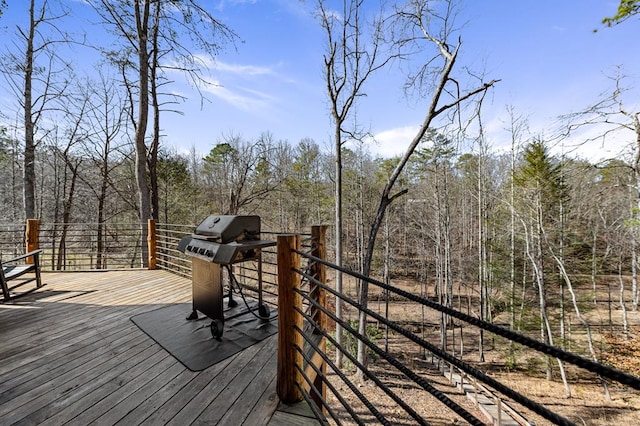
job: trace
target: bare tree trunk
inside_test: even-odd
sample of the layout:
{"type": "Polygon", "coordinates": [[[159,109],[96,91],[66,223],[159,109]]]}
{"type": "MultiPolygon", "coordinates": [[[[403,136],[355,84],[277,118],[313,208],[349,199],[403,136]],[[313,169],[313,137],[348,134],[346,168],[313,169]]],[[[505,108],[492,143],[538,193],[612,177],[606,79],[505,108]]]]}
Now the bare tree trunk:
{"type": "Polygon", "coordinates": [[[136,180],[138,188],[139,204],[139,215],[141,230],[140,246],[141,250],[141,265],[146,268],[148,261],[147,234],[147,223],[151,216],[150,191],[147,169],[147,151],[146,138],[149,110],[149,78],[148,23],[150,15],[150,2],[145,0],[135,0],[134,5],[137,31],[138,75],[139,79],[138,114],[135,126],[134,142],[136,154],[135,159],[136,180]]]}
{"type": "Polygon", "coordinates": [[[104,218],[104,214],[106,194],[106,188],[104,188],[98,199],[98,210],[97,221],[98,219],[96,234],[96,248],[97,252],[96,257],[96,261],[95,265],[96,269],[106,269],[106,260],[104,257],[104,238],[106,233],[105,228],[104,218]]]}
{"type": "Polygon", "coordinates": [[[20,215],[19,211],[22,210],[24,213],[24,205],[23,208],[19,209],[19,204],[24,204],[18,202],[19,197],[18,192],[15,188],[18,188],[19,173],[18,160],[18,142],[16,138],[12,138],[11,161],[11,167],[12,171],[11,175],[12,183],[12,191],[11,189],[12,197],[12,213],[11,217],[13,222],[18,223],[20,215]]]}
{"type": "Polygon", "coordinates": [[[66,186],[67,182],[66,177],[66,165],[62,166],[59,165],[61,156],[59,155],[57,150],[53,149],[53,172],[55,185],[54,186],[53,193],[55,198],[53,210],[53,222],[54,222],[51,235],[52,246],[51,255],[51,264],[55,266],[58,258],[59,243],[56,247],[59,234],[59,223],[62,222],[61,217],[61,211],[64,207],[62,206],[66,193],[66,186]]]}
{"type": "MultiPolygon", "coordinates": [[[[436,166],[435,179],[433,186],[434,211],[435,231],[433,240],[434,252],[435,273],[434,292],[440,305],[444,305],[445,279],[444,255],[443,228],[443,209],[440,195],[441,191],[436,166]]],[[[447,325],[444,313],[439,312],[439,333],[441,349],[446,350],[447,340],[447,334],[446,329],[447,325]]]]}
{"type": "Polygon", "coordinates": [[[66,269],[66,241],[70,220],[76,183],[78,175],[78,169],[80,165],[80,160],[74,164],[71,162],[69,158],[65,158],[65,162],[71,173],[71,178],[69,192],[63,202],[63,225],[59,243],[57,265],[56,269],[61,270],[66,269]]]}
{"type": "MultiPolygon", "coordinates": [[[[383,277],[384,281],[388,286],[390,283],[390,250],[390,237],[389,220],[388,215],[385,220],[384,239],[385,244],[384,261],[384,268],[383,277]]],[[[385,294],[385,319],[389,320],[389,298],[390,294],[388,289],[385,289],[384,296],[385,294]]],[[[385,323],[385,351],[389,351],[389,327],[385,323]]]]}
{"type": "Polygon", "coordinates": [[[100,166],[100,177],[101,181],[98,196],[98,200],[96,244],[97,253],[96,260],[96,269],[103,269],[107,267],[105,254],[104,239],[106,235],[105,212],[105,206],[107,198],[107,191],[109,183],[109,164],[110,138],[111,134],[107,131],[103,153],[102,162],[100,166]]]}
{"type": "MultiPolygon", "coordinates": [[[[422,31],[425,40],[439,47],[441,58],[445,61],[438,75],[438,79],[422,124],[395,168],[382,191],[376,213],[370,229],[363,267],[363,273],[366,277],[370,274],[376,240],[387,208],[397,198],[407,193],[409,189],[404,189],[394,194],[395,185],[417,147],[424,137],[436,117],[459,105],[476,94],[483,93],[495,84],[498,80],[493,80],[460,96],[449,104],[440,106],[440,99],[447,85],[450,81],[450,76],[455,64],[460,46],[459,43],[452,52],[445,41],[436,39],[428,33],[422,19],[428,19],[428,17],[420,14],[426,12],[422,10],[411,18],[418,20],[408,25],[414,25],[422,31]]],[[[367,307],[368,283],[364,282],[360,302],[362,306],[367,307]]],[[[360,318],[360,326],[364,325],[364,319],[360,318]]]]}
{"type": "MultiPolygon", "coordinates": [[[[546,331],[551,329],[550,328],[547,315],[547,307],[544,268],[544,260],[542,252],[542,240],[541,213],[540,205],[537,209],[538,213],[536,225],[537,230],[535,240],[535,261],[534,270],[536,273],[536,281],[538,290],[539,302],[540,332],[540,337],[541,341],[546,343],[551,344],[552,339],[551,335],[546,331]]],[[[546,374],[547,380],[552,380],[551,360],[549,356],[545,357],[546,363],[546,374]]],[[[532,231],[532,237],[534,234],[533,229],[532,231]]]]}
{"type": "Polygon", "coordinates": [[[36,172],[36,149],[41,138],[35,135],[43,130],[44,115],[54,108],[50,105],[52,100],[61,97],[72,78],[57,66],[62,63],[56,55],[56,45],[70,42],[61,26],[56,23],[67,15],[63,1],[55,13],[51,11],[51,2],[43,1],[36,7],[35,0],[27,2],[29,18],[28,27],[22,28],[18,26],[17,34],[18,40],[6,43],[7,46],[14,44],[19,47],[23,41],[25,50],[18,53],[9,52],[0,64],[0,68],[10,81],[10,86],[21,107],[24,121],[23,182],[23,203],[25,219],[39,217],[38,206],[36,172]],[[48,62],[39,63],[43,54],[48,62]],[[54,38],[50,38],[47,31],[55,34],[54,38]],[[62,72],[66,74],[61,78],[57,78],[62,72]]]}
{"type": "Polygon", "coordinates": [[[612,314],[612,293],[611,282],[607,281],[607,287],[608,295],[607,299],[608,307],[608,319],[610,331],[610,333],[614,333],[612,314]]]}
{"type": "MultiPolygon", "coordinates": [[[[443,186],[444,206],[444,222],[443,226],[444,236],[444,282],[445,286],[444,291],[444,306],[451,308],[453,307],[453,281],[451,263],[451,218],[449,194],[448,181],[447,176],[449,171],[444,166],[443,171],[444,188],[443,186]]],[[[453,328],[452,319],[449,315],[445,315],[444,320],[446,325],[445,330],[449,327],[453,328]]]]}
{"type": "Polygon", "coordinates": [[[30,23],[26,40],[27,44],[25,55],[24,72],[24,121],[25,135],[24,160],[23,170],[24,176],[23,191],[24,209],[25,219],[36,218],[35,213],[35,152],[36,146],[34,138],[35,126],[33,119],[33,114],[32,85],[34,66],[34,41],[36,29],[35,6],[35,1],[31,0],[29,8],[30,23]]]}
{"type": "MultiPolygon", "coordinates": [[[[420,286],[421,290],[421,296],[425,298],[429,298],[428,285],[428,273],[425,272],[420,286]]],[[[426,307],[423,305],[421,305],[421,336],[423,340],[426,339],[426,324],[425,326],[426,318],[426,307]]],[[[426,359],[426,348],[422,348],[422,359],[426,359]]]]}
{"type": "MultiPolygon", "coordinates": [[[[635,133],[635,145],[634,149],[635,153],[634,160],[632,167],[634,178],[636,197],[636,203],[634,211],[634,218],[637,222],[640,218],[640,111],[633,114],[627,112],[621,109],[621,112],[628,117],[632,119],[633,123],[633,129],[635,133]]],[[[638,293],[637,282],[638,280],[636,264],[637,260],[637,246],[636,241],[639,230],[637,224],[632,231],[632,235],[631,239],[632,243],[632,268],[633,292],[632,296],[633,304],[633,310],[636,311],[638,306],[638,293]]]]}
{"type": "MultiPolygon", "coordinates": [[[[326,33],[328,50],[324,57],[326,85],[330,101],[331,113],[334,123],[335,171],[335,264],[342,267],[343,248],[342,244],[343,228],[342,205],[342,162],[341,151],[343,144],[343,135],[348,135],[354,139],[358,139],[357,130],[348,130],[343,127],[350,116],[357,99],[364,94],[363,87],[369,76],[379,69],[385,66],[389,59],[379,60],[378,53],[381,33],[376,25],[372,32],[373,35],[366,48],[362,36],[364,32],[361,16],[363,0],[344,0],[341,19],[338,20],[332,10],[327,10],[324,0],[318,0],[321,24],[326,33]]],[[[336,270],[336,292],[341,293],[343,289],[342,274],[336,270]]],[[[336,316],[342,320],[342,302],[336,297],[336,316]]],[[[336,342],[342,345],[342,328],[337,323],[336,332],[336,342]]],[[[358,361],[363,361],[364,343],[358,342],[358,361]]],[[[336,365],[342,366],[342,355],[336,350],[336,365]]],[[[364,326],[365,320],[363,316],[360,320],[360,332],[364,335],[364,326]]]]}
{"type": "MultiPolygon", "coordinates": [[[[554,255],[553,256],[556,261],[561,274],[571,295],[574,310],[578,319],[585,328],[587,335],[587,341],[592,360],[595,362],[599,362],[594,348],[590,325],[586,319],[582,315],[579,308],[577,297],[569,277],[564,266],[564,262],[559,258],[554,255]]],[[[606,399],[610,401],[611,399],[607,383],[600,375],[599,378],[603,387],[606,399]]]]}
{"type": "Polygon", "coordinates": [[[566,343],[565,319],[564,285],[562,281],[560,281],[559,286],[559,307],[560,313],[559,311],[560,317],[560,347],[564,350],[566,350],[565,341],[566,343]]]}
{"type": "Polygon", "coordinates": [[[631,238],[631,252],[632,258],[631,262],[632,274],[632,307],[633,311],[638,311],[638,298],[639,300],[638,287],[637,254],[637,242],[636,233],[634,232],[631,238]]]}
{"type": "MultiPolygon", "coordinates": [[[[478,159],[477,180],[477,217],[478,237],[478,277],[480,300],[480,320],[486,320],[487,304],[487,273],[486,252],[487,248],[485,222],[485,218],[486,214],[484,202],[485,191],[484,178],[482,143],[480,143],[478,159]]],[[[479,362],[485,362],[484,351],[484,330],[480,329],[478,348],[479,354],[479,362]]]]}
{"type": "MultiPolygon", "coordinates": [[[[559,282],[560,328],[561,349],[565,350],[566,348],[565,344],[566,340],[565,331],[565,315],[564,286],[562,278],[562,273],[560,273],[561,276],[559,282]]],[[[560,228],[559,243],[559,259],[562,264],[564,264],[564,246],[565,224],[565,208],[564,197],[561,196],[559,200],[559,224],[560,228]]],[[[564,178],[565,166],[564,145],[562,145],[562,150],[560,172],[560,179],[563,184],[565,180],[564,178]]]]}
{"type": "Polygon", "coordinates": [[[628,317],[624,297],[625,288],[624,284],[622,268],[622,255],[619,256],[618,267],[619,291],[619,300],[622,317],[623,333],[626,339],[628,338],[628,334],[629,330],[628,325],[628,317]]]}
{"type": "MultiPolygon", "coordinates": [[[[536,244],[536,256],[534,257],[530,249],[529,236],[525,235],[525,243],[526,254],[531,263],[539,294],[539,302],[541,325],[541,337],[542,341],[550,345],[554,345],[552,332],[546,311],[546,298],[544,289],[543,268],[541,261],[537,260],[541,254],[541,244],[542,230],[540,227],[538,231],[538,236],[536,244]]],[[[571,392],[566,377],[564,367],[562,361],[558,359],[557,361],[565,389],[565,393],[566,397],[571,397],[571,392]]],[[[547,366],[547,379],[551,380],[551,374],[550,365],[548,361],[547,366]]],[[[524,227],[526,233],[526,224],[522,223],[524,227]]],[[[532,238],[534,233],[531,233],[532,238]]]]}
{"type": "MultiPolygon", "coordinates": [[[[512,177],[510,180],[510,203],[509,207],[510,211],[510,273],[509,300],[509,309],[510,329],[515,331],[515,293],[516,289],[515,246],[515,228],[516,214],[514,205],[515,199],[515,183],[513,178],[515,171],[515,146],[516,138],[512,130],[511,157],[511,164],[510,168],[512,177]]],[[[514,366],[515,364],[515,346],[514,342],[510,341],[509,346],[509,355],[513,358],[514,366]]]]}
{"type": "MultiPolygon", "coordinates": [[[[342,245],[343,241],[342,236],[343,229],[342,194],[342,157],[341,148],[342,148],[340,127],[336,124],[335,139],[335,234],[335,266],[342,267],[343,248],[342,245]]],[[[336,269],[335,282],[335,289],[338,294],[343,294],[343,277],[342,272],[336,269]]],[[[342,306],[342,299],[336,296],[335,303],[335,314],[338,319],[343,319],[342,306]]],[[[343,345],[343,330],[340,324],[336,322],[336,341],[338,345],[343,345]]],[[[343,355],[340,350],[336,350],[336,365],[341,368],[343,364],[343,355]]]]}
{"type": "MultiPolygon", "coordinates": [[[[525,304],[527,291],[527,263],[523,261],[522,266],[522,279],[521,296],[521,300],[519,308],[519,313],[517,321],[518,326],[516,327],[517,331],[521,329],[520,324],[522,324],[524,313],[525,304]]],[[[525,246],[523,255],[526,258],[528,254],[528,241],[525,241],[525,246]]]]}
{"type": "Polygon", "coordinates": [[[597,305],[597,271],[598,273],[597,266],[597,238],[598,236],[597,229],[592,229],[593,240],[592,245],[592,251],[591,256],[592,254],[591,265],[591,276],[593,297],[593,301],[594,305],[597,305]]]}
{"type": "Polygon", "coordinates": [[[156,220],[159,220],[159,205],[158,182],[157,169],[158,155],[160,140],[160,107],[158,91],[159,79],[157,74],[159,67],[159,48],[158,39],[159,35],[160,15],[161,6],[160,2],[156,2],[154,12],[154,22],[152,30],[152,42],[153,46],[152,50],[150,72],[151,99],[153,114],[153,129],[152,142],[149,149],[148,164],[150,188],[150,196],[151,208],[150,217],[156,220]]]}

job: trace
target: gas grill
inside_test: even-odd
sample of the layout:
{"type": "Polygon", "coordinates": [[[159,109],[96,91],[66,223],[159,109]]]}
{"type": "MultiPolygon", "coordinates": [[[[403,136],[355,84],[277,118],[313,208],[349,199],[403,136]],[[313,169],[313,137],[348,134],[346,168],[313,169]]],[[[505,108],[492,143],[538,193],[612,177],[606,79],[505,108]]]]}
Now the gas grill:
{"type": "Polygon", "coordinates": [[[238,304],[233,298],[233,289],[234,285],[244,299],[241,286],[233,274],[233,265],[240,262],[258,261],[258,316],[263,319],[270,318],[269,309],[262,299],[262,263],[261,252],[263,248],[276,245],[275,241],[260,240],[260,216],[220,215],[210,215],[196,227],[194,234],[181,239],[177,246],[178,250],[192,257],[192,290],[193,310],[187,320],[198,320],[198,310],[211,319],[211,333],[217,340],[222,337],[224,325],[223,290],[223,269],[228,270],[228,306],[233,307],[238,304]]]}

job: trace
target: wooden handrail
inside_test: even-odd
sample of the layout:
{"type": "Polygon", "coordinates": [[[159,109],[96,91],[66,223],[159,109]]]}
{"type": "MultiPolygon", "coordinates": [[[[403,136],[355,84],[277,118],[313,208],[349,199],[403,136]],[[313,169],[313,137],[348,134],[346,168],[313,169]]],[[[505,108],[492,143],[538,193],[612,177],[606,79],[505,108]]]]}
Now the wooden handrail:
{"type": "MultiPolygon", "coordinates": [[[[309,395],[317,407],[324,411],[327,396],[326,377],[327,368],[323,355],[326,351],[326,337],[327,316],[322,310],[326,309],[327,293],[321,286],[310,283],[308,296],[314,303],[310,304],[310,327],[303,327],[303,298],[301,294],[301,255],[300,257],[301,235],[278,235],[277,245],[279,326],[277,391],[279,399],[286,403],[294,403],[303,400],[302,392],[309,395]],[[302,355],[303,347],[307,356],[302,355]],[[305,338],[308,343],[314,343],[305,345],[305,338]],[[304,329],[304,333],[299,332],[304,329]]],[[[313,226],[312,231],[312,244],[311,255],[322,259],[326,259],[326,236],[327,226],[313,226]]],[[[310,265],[309,273],[314,279],[326,283],[326,267],[317,261],[310,265]]]]}
{"type": "MultiPolygon", "coordinates": [[[[28,219],[27,221],[25,235],[26,248],[26,252],[31,252],[35,250],[39,249],[39,227],[40,221],[37,219],[28,219]]],[[[29,257],[26,261],[27,264],[34,264],[34,257],[29,257]]]]}
{"type": "Polygon", "coordinates": [[[301,306],[301,297],[298,292],[300,287],[300,276],[294,271],[300,267],[300,257],[294,250],[300,250],[300,235],[278,235],[277,243],[278,283],[279,287],[278,296],[278,348],[277,371],[277,393],[280,400],[286,403],[295,403],[303,399],[299,386],[303,380],[300,372],[296,366],[302,366],[302,354],[295,348],[303,346],[303,339],[297,329],[302,329],[302,316],[294,309],[301,306]]]}
{"type": "Polygon", "coordinates": [[[148,270],[155,270],[157,263],[157,243],[156,220],[152,219],[148,219],[148,231],[147,235],[148,253],[148,270]]]}

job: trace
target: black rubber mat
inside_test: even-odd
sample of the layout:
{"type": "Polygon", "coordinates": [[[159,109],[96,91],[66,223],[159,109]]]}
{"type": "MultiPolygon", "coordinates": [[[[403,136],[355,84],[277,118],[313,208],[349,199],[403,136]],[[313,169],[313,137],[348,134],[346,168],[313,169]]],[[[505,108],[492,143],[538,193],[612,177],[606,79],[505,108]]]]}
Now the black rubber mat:
{"type": "MultiPolygon", "coordinates": [[[[189,369],[193,371],[201,371],[270,336],[277,332],[277,313],[273,308],[267,321],[259,318],[252,314],[241,299],[235,308],[227,308],[227,298],[224,302],[225,310],[224,332],[219,341],[212,336],[210,325],[212,320],[199,313],[199,319],[194,321],[185,320],[192,311],[192,303],[172,305],[134,316],[131,319],[137,326],[189,369]]],[[[253,300],[248,300],[248,305],[257,312],[257,302],[253,300]]]]}

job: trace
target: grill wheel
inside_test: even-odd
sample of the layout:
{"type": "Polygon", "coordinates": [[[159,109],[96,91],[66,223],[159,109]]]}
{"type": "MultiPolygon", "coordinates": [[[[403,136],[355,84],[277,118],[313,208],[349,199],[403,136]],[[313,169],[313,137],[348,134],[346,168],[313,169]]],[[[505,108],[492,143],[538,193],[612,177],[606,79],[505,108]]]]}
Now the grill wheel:
{"type": "Polygon", "coordinates": [[[223,334],[224,326],[222,321],[218,319],[213,319],[210,325],[211,333],[214,338],[220,341],[223,334]]]}

